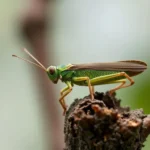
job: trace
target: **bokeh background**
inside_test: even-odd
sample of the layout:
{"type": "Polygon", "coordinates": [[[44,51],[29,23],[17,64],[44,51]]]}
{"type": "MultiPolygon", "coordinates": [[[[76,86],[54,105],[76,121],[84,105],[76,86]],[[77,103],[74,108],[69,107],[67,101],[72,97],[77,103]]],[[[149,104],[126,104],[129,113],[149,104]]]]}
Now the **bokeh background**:
{"type": "MultiPolygon", "coordinates": [[[[58,147],[59,144],[63,149],[63,122],[62,109],[59,104],[58,99],[60,95],[59,92],[65,85],[60,82],[56,85],[49,81],[48,82],[42,82],[42,77],[36,78],[40,71],[45,78],[46,76],[42,70],[24,62],[11,57],[12,54],[16,54],[28,58],[28,57],[21,49],[22,47],[26,47],[33,53],[32,47],[33,48],[27,39],[23,38],[21,30],[22,25],[20,20],[23,18],[24,14],[30,5],[35,6],[29,1],[17,0],[11,1],[5,0],[1,0],[0,5],[0,79],[0,149],[7,150],[35,150],[60,149],[53,145],[54,141],[58,147]],[[50,85],[51,89],[46,89],[48,92],[51,91],[54,98],[49,98],[57,112],[53,115],[57,116],[52,119],[45,114],[41,103],[46,99],[40,88],[46,84],[50,85]],[[56,120],[58,126],[59,124],[59,130],[54,124],[56,120]],[[47,119],[50,120],[47,126],[47,119]],[[46,136],[47,132],[51,136],[46,136]]],[[[41,60],[44,65],[56,65],[74,63],[104,62],[120,60],[128,60],[133,59],[145,61],[150,67],[150,0],[132,0],[116,0],[112,1],[96,0],[92,1],[88,0],[59,0],[54,2],[51,7],[51,3],[47,3],[47,14],[49,15],[53,14],[53,25],[49,24],[46,37],[47,39],[47,47],[51,47],[44,52],[52,64],[45,63],[41,60]],[[53,6],[55,9],[51,11],[53,6]]],[[[146,114],[150,113],[150,71],[148,68],[144,73],[134,78],[135,80],[135,85],[117,92],[117,97],[122,99],[122,105],[126,105],[131,106],[132,109],[142,108],[146,114]]],[[[79,98],[89,94],[88,88],[75,86],[71,94],[66,99],[67,104],[70,105],[75,98],[79,98]]],[[[114,85],[97,86],[96,91],[105,91],[113,87],[114,85]]],[[[143,149],[144,150],[149,150],[150,144],[150,138],[148,138],[143,149]]],[[[49,113],[54,113],[50,110],[49,110],[49,113]]],[[[40,53],[42,56],[42,49],[40,53]]]]}

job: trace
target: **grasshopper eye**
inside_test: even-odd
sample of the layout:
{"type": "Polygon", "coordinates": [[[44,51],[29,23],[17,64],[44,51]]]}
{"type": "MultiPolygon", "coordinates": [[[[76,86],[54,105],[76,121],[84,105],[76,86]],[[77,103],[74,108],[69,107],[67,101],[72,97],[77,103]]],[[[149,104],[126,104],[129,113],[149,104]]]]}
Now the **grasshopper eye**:
{"type": "Polygon", "coordinates": [[[54,74],[56,70],[55,67],[50,67],[49,72],[52,76],[54,74]]]}

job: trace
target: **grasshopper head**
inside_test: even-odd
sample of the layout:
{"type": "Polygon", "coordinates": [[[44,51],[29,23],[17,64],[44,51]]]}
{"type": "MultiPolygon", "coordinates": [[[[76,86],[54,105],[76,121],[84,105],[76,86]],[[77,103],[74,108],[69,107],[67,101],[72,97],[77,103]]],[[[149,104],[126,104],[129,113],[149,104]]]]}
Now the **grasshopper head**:
{"type": "Polygon", "coordinates": [[[59,77],[59,73],[56,67],[57,66],[51,66],[47,68],[46,71],[48,75],[52,82],[56,84],[58,81],[59,77]]]}
{"type": "Polygon", "coordinates": [[[60,78],[59,73],[59,72],[55,66],[51,66],[46,69],[44,65],[33,56],[28,50],[24,48],[24,50],[23,48],[24,52],[28,54],[35,62],[30,61],[30,60],[25,59],[16,55],[11,55],[14,57],[16,57],[25,61],[36,66],[40,68],[46,72],[47,72],[47,73],[49,77],[52,81],[52,82],[56,84],[57,83],[59,78],[60,78]]]}

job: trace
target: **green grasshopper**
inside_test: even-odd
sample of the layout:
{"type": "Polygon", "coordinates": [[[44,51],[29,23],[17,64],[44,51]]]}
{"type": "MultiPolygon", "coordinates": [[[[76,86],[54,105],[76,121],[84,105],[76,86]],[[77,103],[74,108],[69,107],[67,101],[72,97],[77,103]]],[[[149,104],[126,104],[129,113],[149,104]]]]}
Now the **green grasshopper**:
{"type": "Polygon", "coordinates": [[[11,55],[13,56],[21,59],[35,65],[39,67],[46,72],[51,81],[56,84],[60,79],[63,82],[67,85],[65,88],[60,91],[61,96],[59,99],[59,101],[64,110],[64,114],[65,114],[67,109],[64,98],[72,91],[72,86],[73,88],[74,84],[81,86],[88,86],[92,101],[94,98],[94,86],[97,85],[107,84],[120,83],[117,87],[114,88],[109,91],[110,94],[114,93],[117,90],[123,88],[128,87],[134,84],[134,80],[130,77],[137,75],[141,73],[146,69],[147,69],[147,64],[144,62],[136,60],[130,60],[114,62],[102,63],[97,63],[77,64],[72,64],[56,66],[50,66],[46,68],[26,49],[24,49],[24,53],[25,51],[35,62],[36,63],[33,62],[17,56],[15,55],[11,55]],[[127,79],[128,79],[130,83],[126,84],[127,79]]]}

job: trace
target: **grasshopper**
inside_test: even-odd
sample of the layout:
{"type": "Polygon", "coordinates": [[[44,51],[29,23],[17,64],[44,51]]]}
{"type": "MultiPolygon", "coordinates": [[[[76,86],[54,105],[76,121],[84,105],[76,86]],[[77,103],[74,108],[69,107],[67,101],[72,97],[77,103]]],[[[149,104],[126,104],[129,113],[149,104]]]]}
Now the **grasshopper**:
{"type": "Polygon", "coordinates": [[[130,77],[137,75],[141,73],[146,69],[147,69],[147,64],[144,62],[136,60],[129,60],[113,62],[103,63],[96,63],[76,64],[72,64],[56,66],[48,66],[50,67],[46,68],[26,49],[24,49],[24,52],[28,54],[35,62],[30,61],[18,56],[14,55],[11,56],[13,56],[35,65],[40,68],[46,72],[50,80],[55,84],[57,84],[58,80],[60,80],[66,84],[66,87],[60,91],[60,95],[59,101],[64,111],[63,115],[64,113],[65,115],[67,108],[64,98],[71,92],[74,85],[75,84],[81,86],[88,86],[91,97],[91,100],[95,99],[94,98],[94,86],[99,85],[107,84],[120,83],[117,87],[114,88],[109,91],[110,94],[114,93],[115,91],[119,89],[128,87],[134,84],[134,80],[130,77]],[[129,82],[129,84],[126,84],[127,79],[129,82]]]}

